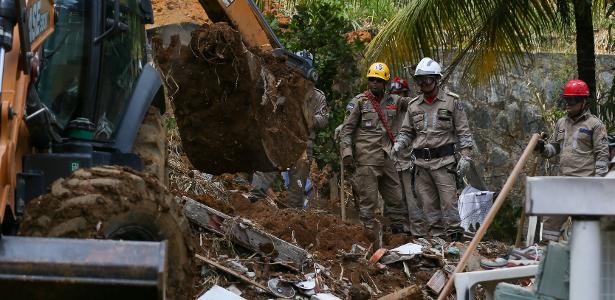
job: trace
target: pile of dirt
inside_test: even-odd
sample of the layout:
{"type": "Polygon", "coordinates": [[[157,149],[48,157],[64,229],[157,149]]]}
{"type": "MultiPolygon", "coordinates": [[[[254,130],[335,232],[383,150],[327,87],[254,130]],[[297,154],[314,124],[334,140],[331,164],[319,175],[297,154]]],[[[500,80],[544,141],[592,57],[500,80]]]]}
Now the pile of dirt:
{"type": "Polygon", "coordinates": [[[175,34],[170,29],[153,38],[155,58],[165,77],[181,136],[183,148],[195,168],[213,174],[258,170],[265,171],[286,168],[292,165],[305,149],[312,118],[307,109],[307,100],[313,88],[313,84],[296,71],[287,65],[285,56],[277,56],[272,52],[263,52],[247,48],[242,41],[240,33],[224,22],[199,26],[182,25],[175,34]]]}
{"type": "Polygon", "coordinates": [[[154,14],[155,26],[186,22],[195,22],[200,24],[207,23],[209,20],[206,14],[198,0],[153,0],[152,3],[154,14]]]}
{"type": "Polygon", "coordinates": [[[280,209],[271,206],[263,201],[251,202],[239,194],[232,194],[230,201],[235,213],[260,225],[270,233],[284,240],[295,243],[322,259],[334,259],[339,250],[349,251],[354,243],[368,248],[370,242],[360,225],[343,222],[338,217],[312,210],[280,209]]]}

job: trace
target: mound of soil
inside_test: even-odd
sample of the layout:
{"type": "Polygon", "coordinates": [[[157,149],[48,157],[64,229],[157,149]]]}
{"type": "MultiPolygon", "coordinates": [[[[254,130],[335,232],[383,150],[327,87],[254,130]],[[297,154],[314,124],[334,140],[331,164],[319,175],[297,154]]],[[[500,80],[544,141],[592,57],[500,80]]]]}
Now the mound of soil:
{"type": "Polygon", "coordinates": [[[208,22],[209,20],[206,14],[198,0],[153,0],[152,3],[154,14],[155,25],[163,25],[184,22],[196,22],[200,24],[208,22]]]}
{"type": "Polygon", "coordinates": [[[164,75],[172,102],[184,149],[192,164],[202,171],[213,174],[228,172],[251,172],[255,170],[268,171],[290,167],[304,151],[312,118],[307,108],[307,99],[313,90],[313,84],[296,71],[287,65],[284,56],[278,57],[272,53],[246,48],[238,31],[223,22],[199,26],[183,24],[176,30],[162,30],[153,38],[156,60],[164,75]]]}
{"type": "Polygon", "coordinates": [[[348,252],[354,243],[367,247],[370,243],[361,226],[356,224],[352,224],[341,221],[338,217],[311,210],[280,209],[273,207],[262,201],[252,203],[239,194],[233,194],[230,200],[236,214],[248,219],[260,225],[270,233],[284,240],[296,243],[316,256],[323,259],[332,259],[336,257],[338,249],[348,252]]]}

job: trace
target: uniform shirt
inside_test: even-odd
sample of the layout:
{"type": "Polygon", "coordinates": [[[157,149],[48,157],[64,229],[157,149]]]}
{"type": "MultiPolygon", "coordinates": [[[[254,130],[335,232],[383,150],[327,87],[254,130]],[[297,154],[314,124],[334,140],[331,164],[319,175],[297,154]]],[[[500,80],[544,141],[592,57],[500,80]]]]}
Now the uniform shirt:
{"type": "MultiPolygon", "coordinates": [[[[384,165],[385,158],[389,157],[392,144],[385,128],[381,121],[377,112],[372,105],[370,100],[362,93],[353,98],[348,104],[346,108],[346,115],[340,133],[340,146],[342,150],[342,157],[353,156],[359,165],[363,165],[380,166],[384,165]]],[[[393,135],[397,135],[393,127],[397,118],[402,118],[409,102],[412,99],[405,97],[401,97],[397,95],[385,94],[380,103],[383,113],[387,119],[387,123],[392,131],[393,135]]]]}
{"type": "MultiPolygon", "coordinates": [[[[426,148],[433,149],[449,144],[457,144],[457,149],[472,147],[474,143],[463,104],[458,99],[458,95],[450,92],[445,92],[441,90],[432,104],[426,102],[423,94],[413,99],[409,104],[407,113],[398,137],[399,142],[409,146],[414,149],[422,149],[426,148]]],[[[416,159],[415,164],[424,168],[429,168],[434,170],[455,162],[454,155],[443,157],[428,160],[420,158],[416,159]]]]}
{"type": "Polygon", "coordinates": [[[588,111],[579,116],[576,120],[569,117],[560,118],[557,122],[554,134],[549,144],[545,145],[545,150],[542,155],[548,158],[560,154],[560,175],[567,176],[604,176],[608,171],[609,153],[606,127],[600,120],[588,111]]]}
{"type": "Polygon", "coordinates": [[[316,129],[322,129],[326,127],[328,123],[329,116],[329,112],[327,104],[325,95],[321,90],[314,88],[312,94],[309,99],[308,104],[309,109],[313,116],[313,126],[310,131],[309,136],[307,147],[307,156],[311,159],[312,155],[314,142],[316,138],[316,129]]]}
{"type": "MultiPolygon", "coordinates": [[[[309,106],[312,112],[314,112],[314,129],[322,129],[327,126],[329,117],[329,113],[327,105],[326,98],[324,94],[321,90],[314,88],[314,91],[311,97],[310,96],[309,106]]],[[[313,130],[310,135],[312,138],[316,135],[313,130]]]]}

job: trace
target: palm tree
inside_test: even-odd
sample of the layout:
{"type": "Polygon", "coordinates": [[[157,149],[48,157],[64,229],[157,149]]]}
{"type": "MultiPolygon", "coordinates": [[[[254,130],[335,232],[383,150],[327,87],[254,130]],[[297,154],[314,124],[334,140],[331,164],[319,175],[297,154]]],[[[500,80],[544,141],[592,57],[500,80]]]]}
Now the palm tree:
{"type": "MultiPolygon", "coordinates": [[[[464,66],[463,77],[474,82],[484,82],[496,74],[519,65],[527,56],[558,36],[566,34],[571,19],[569,16],[572,8],[576,33],[577,67],[579,78],[587,82],[593,99],[596,89],[593,15],[603,16],[592,11],[592,7],[605,8],[608,0],[592,2],[592,0],[415,0],[400,10],[392,20],[385,26],[368,47],[366,57],[366,61],[385,60],[391,62],[398,68],[404,65],[400,62],[417,62],[421,57],[430,56],[440,59],[445,51],[452,51],[453,57],[449,71],[460,65],[464,66]]],[[[595,111],[597,103],[590,100],[590,107],[595,111]]]]}

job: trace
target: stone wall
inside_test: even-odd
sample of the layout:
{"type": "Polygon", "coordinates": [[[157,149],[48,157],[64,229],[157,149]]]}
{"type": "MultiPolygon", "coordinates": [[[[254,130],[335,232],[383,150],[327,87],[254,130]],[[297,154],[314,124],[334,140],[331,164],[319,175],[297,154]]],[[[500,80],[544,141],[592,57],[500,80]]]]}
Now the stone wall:
{"type": "MultiPolygon", "coordinates": [[[[475,156],[489,189],[496,192],[500,190],[533,133],[545,132],[550,133],[556,117],[552,112],[556,109],[563,84],[576,76],[576,59],[575,55],[553,54],[535,54],[533,60],[517,70],[498,77],[497,81],[483,86],[473,86],[461,80],[460,74],[456,73],[449,79],[448,86],[450,90],[460,95],[466,106],[467,112],[476,142],[475,156]]],[[[615,56],[603,56],[597,56],[598,98],[611,86],[615,70],[615,56]]],[[[557,162],[538,159],[537,175],[554,174],[557,162]]],[[[523,195],[524,175],[519,178],[514,190],[510,195],[514,204],[519,205],[523,195]]],[[[526,169],[526,174],[536,160],[531,158],[526,169]]]]}

